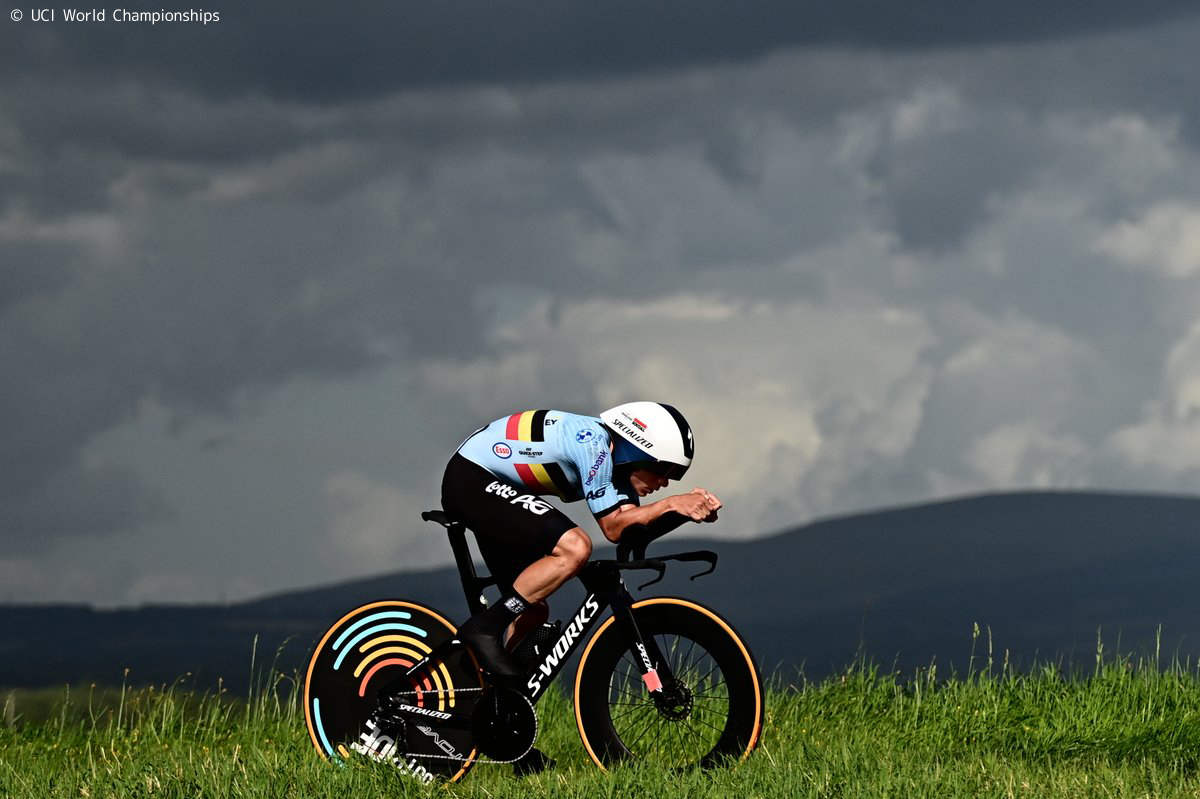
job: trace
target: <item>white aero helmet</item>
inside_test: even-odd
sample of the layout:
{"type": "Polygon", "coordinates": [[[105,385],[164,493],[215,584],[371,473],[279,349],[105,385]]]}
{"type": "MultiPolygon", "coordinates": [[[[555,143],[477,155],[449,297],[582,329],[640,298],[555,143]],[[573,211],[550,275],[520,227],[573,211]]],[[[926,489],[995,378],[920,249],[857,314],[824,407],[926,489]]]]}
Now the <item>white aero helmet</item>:
{"type": "Polygon", "coordinates": [[[618,405],[600,414],[600,419],[611,434],[614,446],[613,461],[615,466],[637,464],[670,479],[680,479],[693,461],[694,441],[690,426],[681,414],[672,406],[657,402],[639,401],[618,405]]]}

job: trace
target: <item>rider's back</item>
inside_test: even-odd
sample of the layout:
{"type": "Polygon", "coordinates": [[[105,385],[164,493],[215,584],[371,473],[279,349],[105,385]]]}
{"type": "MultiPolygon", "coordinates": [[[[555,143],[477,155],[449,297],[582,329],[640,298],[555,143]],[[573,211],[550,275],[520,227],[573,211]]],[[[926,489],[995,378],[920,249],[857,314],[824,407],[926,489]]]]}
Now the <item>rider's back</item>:
{"type": "MultiPolygon", "coordinates": [[[[470,436],[459,448],[459,454],[496,475],[536,495],[553,495],[569,502],[586,498],[594,513],[612,504],[615,498],[599,493],[609,481],[612,472],[609,434],[598,418],[554,410],[534,410],[501,417],[470,436]]],[[[626,501],[637,494],[631,490],[623,493],[626,501]]]]}

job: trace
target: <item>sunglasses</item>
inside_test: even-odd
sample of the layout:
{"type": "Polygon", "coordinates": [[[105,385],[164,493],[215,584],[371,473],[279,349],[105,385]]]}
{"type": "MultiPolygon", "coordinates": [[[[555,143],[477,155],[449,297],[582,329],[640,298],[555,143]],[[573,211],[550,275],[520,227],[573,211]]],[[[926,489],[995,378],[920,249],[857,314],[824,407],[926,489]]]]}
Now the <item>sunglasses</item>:
{"type": "Polygon", "coordinates": [[[633,468],[638,469],[643,469],[663,478],[671,480],[678,480],[686,473],[687,467],[672,463],[656,461],[632,464],[633,468]]]}

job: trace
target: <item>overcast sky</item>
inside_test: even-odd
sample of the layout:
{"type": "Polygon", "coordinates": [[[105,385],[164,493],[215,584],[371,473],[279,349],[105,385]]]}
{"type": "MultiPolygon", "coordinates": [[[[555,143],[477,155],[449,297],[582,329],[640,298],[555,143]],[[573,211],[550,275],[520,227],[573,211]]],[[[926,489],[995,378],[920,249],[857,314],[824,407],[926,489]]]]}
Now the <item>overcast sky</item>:
{"type": "Polygon", "coordinates": [[[501,414],[546,407],[593,414],[621,400],[660,399],[679,406],[696,428],[697,460],[687,483],[714,490],[728,506],[712,535],[755,537],[826,515],[985,491],[1060,487],[1196,493],[1200,482],[1200,9],[1192,2],[819,2],[406,0],[338,16],[322,3],[216,3],[214,23],[84,23],[0,20],[0,602],[232,601],[275,591],[450,561],[449,546],[418,514],[438,505],[441,468],[462,437],[501,414]]]}

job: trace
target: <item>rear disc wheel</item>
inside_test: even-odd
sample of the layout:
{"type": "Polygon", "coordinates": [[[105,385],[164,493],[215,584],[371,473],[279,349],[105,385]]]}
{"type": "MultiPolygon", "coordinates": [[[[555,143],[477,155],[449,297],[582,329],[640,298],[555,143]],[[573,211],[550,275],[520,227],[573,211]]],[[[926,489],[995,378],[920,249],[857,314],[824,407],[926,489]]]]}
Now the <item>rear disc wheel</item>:
{"type": "Polygon", "coordinates": [[[416,603],[396,600],[367,604],[350,612],[329,628],[314,651],[306,674],[304,704],[310,739],[324,757],[342,762],[361,755],[395,765],[399,770],[424,782],[462,779],[478,755],[468,728],[441,724],[437,716],[418,717],[393,729],[375,726],[383,689],[402,703],[458,717],[469,717],[484,685],[477,664],[465,648],[454,649],[445,659],[434,661],[410,678],[403,677],[410,668],[456,634],[456,627],[438,612],[416,603]]]}

